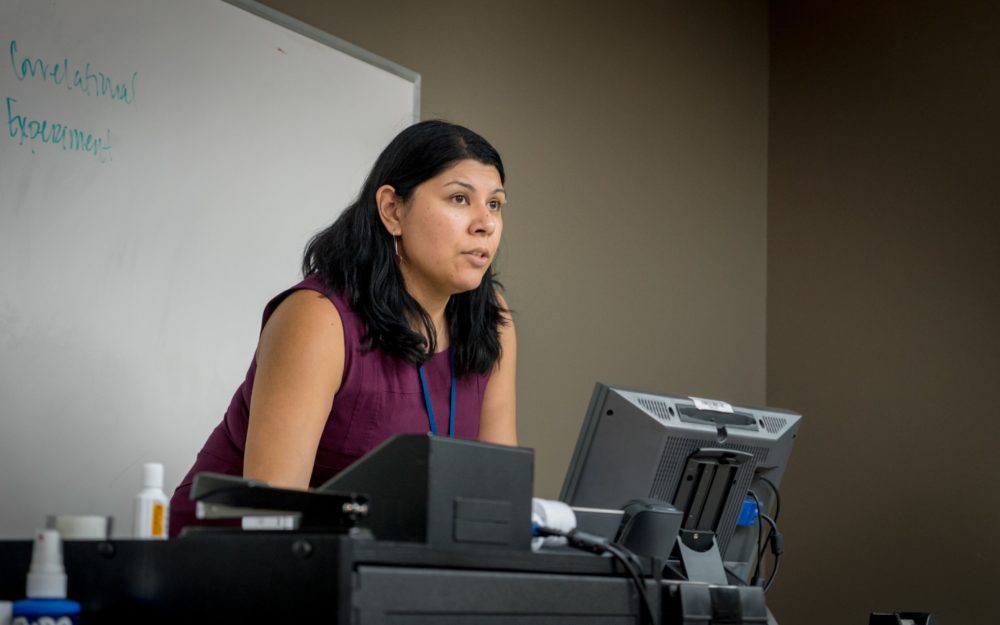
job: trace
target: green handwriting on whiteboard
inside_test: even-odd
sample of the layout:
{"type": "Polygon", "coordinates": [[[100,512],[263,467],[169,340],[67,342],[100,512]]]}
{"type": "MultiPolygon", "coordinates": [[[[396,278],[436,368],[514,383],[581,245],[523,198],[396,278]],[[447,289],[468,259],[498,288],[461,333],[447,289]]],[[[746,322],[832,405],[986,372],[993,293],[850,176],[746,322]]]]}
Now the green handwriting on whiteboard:
{"type": "Polygon", "coordinates": [[[16,113],[14,109],[15,99],[6,97],[6,108],[8,131],[10,137],[19,140],[19,145],[39,143],[61,147],[65,151],[85,153],[95,156],[103,163],[111,159],[111,151],[110,130],[107,130],[103,138],[81,129],[44,119],[36,119],[16,113]]]}
{"type": "Polygon", "coordinates": [[[105,98],[130,104],[134,102],[136,97],[135,86],[138,72],[134,72],[127,80],[117,82],[102,72],[92,70],[89,62],[85,63],[82,69],[72,63],[66,58],[56,62],[48,61],[40,57],[33,58],[19,55],[17,41],[11,39],[9,47],[9,56],[10,64],[15,76],[19,81],[30,80],[39,80],[90,96],[105,98]]]}

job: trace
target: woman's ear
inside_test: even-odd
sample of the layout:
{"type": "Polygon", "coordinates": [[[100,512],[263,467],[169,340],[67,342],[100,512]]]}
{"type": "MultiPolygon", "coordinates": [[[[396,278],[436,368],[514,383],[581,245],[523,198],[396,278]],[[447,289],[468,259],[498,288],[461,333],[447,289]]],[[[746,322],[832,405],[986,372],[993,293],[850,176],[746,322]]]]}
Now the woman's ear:
{"type": "Polygon", "coordinates": [[[402,232],[401,222],[402,212],[404,205],[403,200],[396,193],[395,189],[389,185],[383,185],[376,190],[375,197],[381,220],[388,232],[393,236],[400,236],[402,232]]]}

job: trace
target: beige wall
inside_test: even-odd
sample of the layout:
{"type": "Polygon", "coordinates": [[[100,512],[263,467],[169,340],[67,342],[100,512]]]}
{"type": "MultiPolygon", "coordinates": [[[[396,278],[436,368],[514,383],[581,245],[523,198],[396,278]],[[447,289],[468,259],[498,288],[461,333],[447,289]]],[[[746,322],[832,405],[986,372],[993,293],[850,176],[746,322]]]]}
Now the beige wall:
{"type": "Polygon", "coordinates": [[[765,2],[513,2],[501,3],[374,1],[360,3],[268,0],[267,4],[416,71],[423,76],[423,117],[442,117],[474,128],[496,144],[506,161],[510,197],[499,267],[519,329],[519,431],[521,444],[536,448],[536,491],[543,496],[557,496],[594,382],[600,381],[763,404],[765,397],[765,286],[767,88],[767,8],[765,2]]]}
{"type": "Polygon", "coordinates": [[[790,1],[771,4],[771,84],[769,184],[768,402],[799,408],[806,417],[784,488],[786,503],[782,524],[788,543],[781,579],[768,601],[785,623],[865,623],[868,610],[936,610],[945,624],[998,622],[994,595],[1000,557],[1000,470],[996,463],[1000,429],[1000,182],[998,148],[1000,137],[1000,11],[996,3],[869,2],[807,3],[790,1]]]}
{"type": "Polygon", "coordinates": [[[793,408],[806,417],[786,480],[782,527],[788,540],[783,573],[768,601],[783,622],[865,623],[869,610],[936,610],[950,623],[990,622],[989,592],[998,559],[1000,471],[994,466],[1000,399],[994,389],[1000,368],[1000,270],[996,146],[1000,137],[997,8],[989,3],[772,3],[768,48],[768,6],[761,2],[480,3],[379,1],[355,4],[299,0],[267,0],[271,5],[423,74],[423,117],[444,117],[474,127],[496,143],[508,163],[511,198],[500,270],[518,314],[520,440],[537,450],[537,492],[556,495],[593,382],[597,380],[793,408]]]}
{"type": "Polygon", "coordinates": [[[783,573],[768,601],[783,622],[865,623],[869,610],[936,610],[950,623],[989,622],[989,583],[997,577],[1000,471],[994,466],[1000,399],[994,388],[1000,370],[997,145],[1000,136],[997,9],[988,4],[834,3],[771,2],[770,46],[765,2],[478,3],[377,1],[353,4],[299,0],[267,0],[275,7],[423,74],[423,117],[444,117],[474,127],[496,143],[508,163],[511,198],[500,270],[517,315],[520,340],[519,405],[521,443],[537,449],[537,492],[556,495],[592,385],[596,380],[794,408],[806,416],[786,480],[782,527],[788,540],[783,573]]]}

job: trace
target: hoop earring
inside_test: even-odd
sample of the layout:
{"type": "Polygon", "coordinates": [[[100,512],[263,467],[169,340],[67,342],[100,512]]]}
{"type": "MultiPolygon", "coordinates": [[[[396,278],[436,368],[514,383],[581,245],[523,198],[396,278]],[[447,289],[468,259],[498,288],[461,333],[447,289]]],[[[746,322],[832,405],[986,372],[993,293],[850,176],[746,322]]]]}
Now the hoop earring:
{"type": "Polygon", "coordinates": [[[393,236],[394,250],[394,258],[397,265],[401,265],[402,261],[402,258],[399,253],[398,242],[399,237],[395,235],[393,236]]]}

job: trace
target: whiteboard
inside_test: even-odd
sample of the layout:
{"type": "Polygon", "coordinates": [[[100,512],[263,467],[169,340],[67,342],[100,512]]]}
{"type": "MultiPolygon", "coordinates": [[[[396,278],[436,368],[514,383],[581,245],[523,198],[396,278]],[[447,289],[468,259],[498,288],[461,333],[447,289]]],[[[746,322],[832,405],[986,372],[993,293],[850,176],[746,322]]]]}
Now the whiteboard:
{"type": "Polygon", "coordinates": [[[7,124],[0,134],[0,538],[26,537],[51,514],[113,514],[116,536],[130,536],[132,497],[140,488],[142,462],[164,462],[168,495],[187,471],[206,437],[222,417],[251,360],[265,301],[298,280],[303,247],[312,234],[329,224],[355,196],[379,151],[403,128],[419,119],[419,75],[257,4],[199,0],[0,0],[0,106],[7,124]]]}

